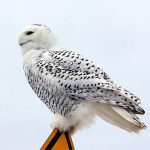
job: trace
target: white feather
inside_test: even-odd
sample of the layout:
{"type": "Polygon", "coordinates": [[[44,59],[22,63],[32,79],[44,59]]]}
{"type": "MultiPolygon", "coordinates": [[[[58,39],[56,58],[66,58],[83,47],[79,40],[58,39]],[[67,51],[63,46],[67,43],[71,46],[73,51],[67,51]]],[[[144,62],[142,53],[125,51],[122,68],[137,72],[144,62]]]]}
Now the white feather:
{"type": "Polygon", "coordinates": [[[99,103],[100,104],[94,103],[93,106],[93,110],[95,110],[95,113],[101,118],[105,121],[113,125],[125,130],[129,132],[133,132],[138,133],[140,130],[145,128],[146,126],[145,127],[144,123],[140,122],[139,120],[133,119],[133,117],[137,118],[132,112],[128,112],[124,109],[120,107],[115,107],[117,106],[110,105],[99,103]]]}
{"type": "Polygon", "coordinates": [[[111,105],[99,103],[85,103],[81,105],[80,105],[78,109],[72,113],[72,117],[70,118],[65,118],[62,116],[58,114],[53,115],[55,116],[51,124],[52,128],[58,128],[62,131],[64,131],[69,130],[72,126],[73,130],[72,132],[74,132],[80,129],[80,130],[84,127],[89,127],[91,123],[92,124],[95,117],[95,114],[101,118],[105,121],[113,125],[125,130],[129,132],[133,132],[138,133],[140,130],[145,128],[146,126],[141,122],[137,119],[137,120],[132,118],[138,118],[132,112],[128,112],[124,109],[123,108],[111,105]]]}
{"type": "Polygon", "coordinates": [[[55,114],[52,121],[51,125],[52,129],[57,128],[61,131],[66,131],[71,129],[71,133],[73,133],[78,130],[80,130],[86,127],[90,127],[90,125],[94,122],[95,116],[96,116],[94,111],[92,110],[93,108],[91,103],[83,103],[81,104],[80,104],[76,110],[71,113],[71,117],[66,118],[59,114],[55,114]]]}

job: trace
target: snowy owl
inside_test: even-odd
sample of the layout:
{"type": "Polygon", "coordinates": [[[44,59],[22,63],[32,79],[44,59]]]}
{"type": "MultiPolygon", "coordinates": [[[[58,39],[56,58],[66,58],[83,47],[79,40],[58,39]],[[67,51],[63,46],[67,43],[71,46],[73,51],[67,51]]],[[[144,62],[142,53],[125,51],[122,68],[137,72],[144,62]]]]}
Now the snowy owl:
{"type": "Polygon", "coordinates": [[[40,99],[54,114],[54,116],[51,125],[52,128],[57,128],[61,131],[68,131],[73,132],[86,126],[89,126],[92,122],[96,115],[101,118],[105,121],[109,123],[125,130],[129,132],[138,132],[146,127],[143,122],[140,121],[136,114],[144,114],[144,110],[139,106],[141,102],[139,98],[127,90],[112,81],[112,80],[102,69],[98,67],[91,61],[85,58],[81,55],[69,50],[63,49],[65,48],[60,48],[57,39],[51,30],[47,26],[39,24],[34,24],[26,27],[21,33],[19,39],[19,44],[22,50],[23,56],[23,68],[27,79],[31,87],[36,94],[40,99]]]}

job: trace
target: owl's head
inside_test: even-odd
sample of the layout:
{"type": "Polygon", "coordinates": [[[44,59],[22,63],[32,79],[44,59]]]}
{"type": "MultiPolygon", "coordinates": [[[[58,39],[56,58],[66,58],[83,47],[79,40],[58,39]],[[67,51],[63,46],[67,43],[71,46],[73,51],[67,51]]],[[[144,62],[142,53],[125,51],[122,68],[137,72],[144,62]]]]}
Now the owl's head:
{"type": "Polygon", "coordinates": [[[19,37],[19,45],[20,45],[23,52],[24,54],[27,51],[34,49],[36,50],[43,49],[49,49],[57,45],[57,40],[55,36],[51,30],[47,26],[39,24],[32,24],[34,25],[30,25],[24,28],[19,37]]]}

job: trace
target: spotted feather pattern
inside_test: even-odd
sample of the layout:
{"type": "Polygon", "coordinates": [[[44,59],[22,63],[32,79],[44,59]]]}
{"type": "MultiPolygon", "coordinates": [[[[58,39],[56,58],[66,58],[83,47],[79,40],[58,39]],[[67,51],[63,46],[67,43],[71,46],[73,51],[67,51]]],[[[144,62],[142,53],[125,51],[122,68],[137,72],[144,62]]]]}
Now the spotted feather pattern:
{"type": "Polygon", "coordinates": [[[42,50],[35,56],[30,56],[32,61],[28,63],[24,63],[24,68],[26,76],[30,85],[37,95],[48,107],[51,111],[56,112],[66,117],[70,115],[72,111],[76,109],[79,104],[85,101],[91,101],[97,103],[104,103],[112,105],[116,105],[123,108],[136,114],[144,114],[144,110],[139,106],[140,102],[140,99],[125,89],[118,85],[114,83],[108,75],[101,69],[96,66],[92,62],[87,59],[83,58],[82,56],[71,51],[64,50],[54,51],[42,50]]]}

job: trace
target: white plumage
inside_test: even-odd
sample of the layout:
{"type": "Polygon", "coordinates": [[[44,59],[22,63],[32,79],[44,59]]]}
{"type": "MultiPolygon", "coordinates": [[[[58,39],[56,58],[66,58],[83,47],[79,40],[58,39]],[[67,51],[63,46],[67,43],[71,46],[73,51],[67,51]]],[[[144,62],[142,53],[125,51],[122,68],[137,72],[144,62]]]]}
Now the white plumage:
{"type": "Polygon", "coordinates": [[[145,127],[144,123],[141,122],[135,114],[144,114],[144,110],[139,106],[141,100],[136,96],[120,86],[114,83],[106,73],[101,69],[94,65],[94,63],[83,57],[80,54],[60,48],[58,45],[57,39],[49,28],[43,25],[38,24],[34,24],[25,28],[22,32],[19,38],[19,43],[22,49],[23,53],[24,61],[23,66],[26,76],[31,87],[37,95],[47,106],[55,115],[51,125],[54,128],[59,128],[60,131],[64,131],[69,130],[73,132],[82,127],[87,126],[92,122],[96,115],[100,117],[107,122],[130,132],[137,132],[145,127]]]}

